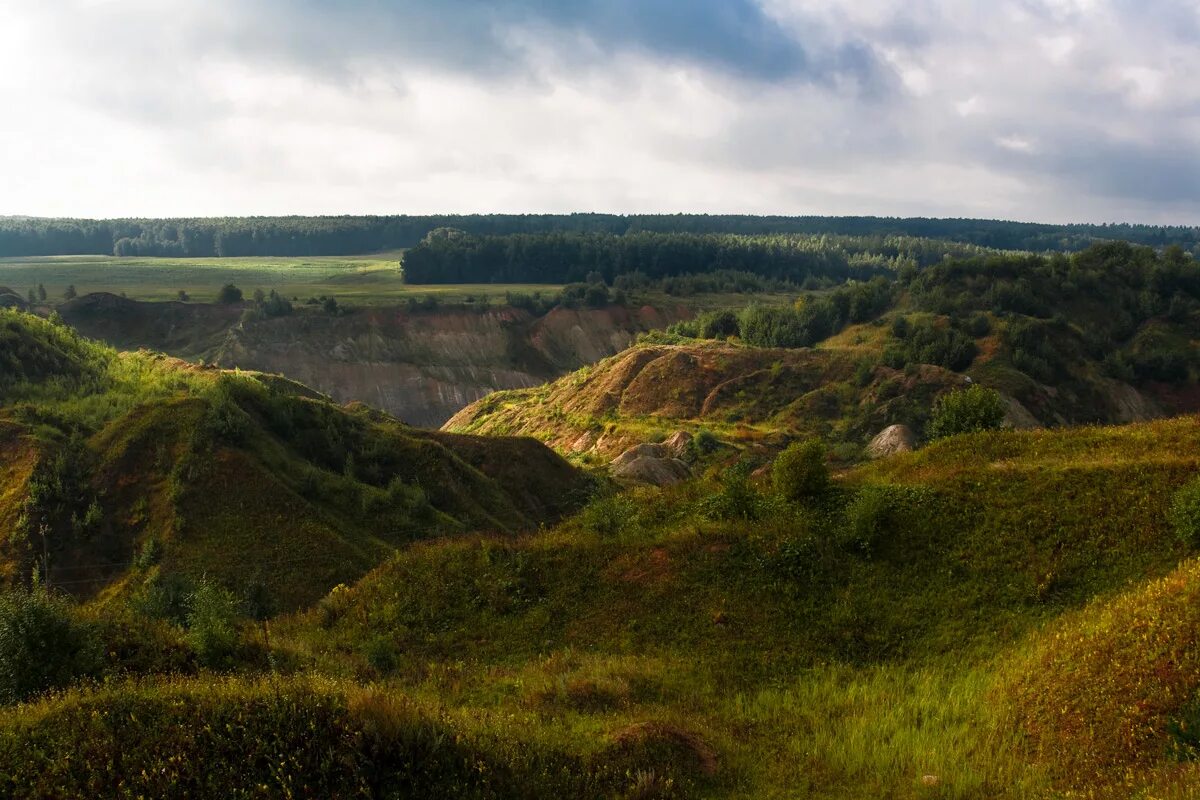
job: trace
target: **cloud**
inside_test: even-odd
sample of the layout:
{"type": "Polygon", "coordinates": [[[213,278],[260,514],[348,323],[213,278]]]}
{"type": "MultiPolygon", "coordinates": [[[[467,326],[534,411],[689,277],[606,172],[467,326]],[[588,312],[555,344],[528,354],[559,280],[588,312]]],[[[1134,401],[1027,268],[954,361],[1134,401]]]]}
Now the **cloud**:
{"type": "Polygon", "coordinates": [[[1200,10],[1185,0],[1011,0],[969,5],[949,0],[523,0],[176,0],[44,0],[7,9],[0,47],[0,213],[111,215],[571,210],[975,215],[1072,220],[1197,221],[1200,197],[1200,10]]]}

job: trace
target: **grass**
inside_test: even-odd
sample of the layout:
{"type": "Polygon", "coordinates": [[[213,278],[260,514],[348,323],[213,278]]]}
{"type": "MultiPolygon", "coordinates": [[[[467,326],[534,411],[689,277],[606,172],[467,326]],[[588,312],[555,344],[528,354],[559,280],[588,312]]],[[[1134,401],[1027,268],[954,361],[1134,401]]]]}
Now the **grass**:
{"type": "Polygon", "coordinates": [[[205,258],[201,259],[98,256],[55,256],[0,259],[0,285],[9,286],[24,296],[27,290],[44,283],[50,302],[61,298],[68,285],[73,285],[79,294],[102,291],[147,301],[175,300],[182,289],[194,300],[212,302],[223,285],[233,282],[249,297],[255,288],[274,289],[287,298],[297,297],[301,302],[313,296],[334,295],[342,302],[360,305],[401,301],[410,297],[436,297],[447,302],[486,297],[492,302],[502,302],[507,292],[555,294],[561,286],[506,284],[412,286],[404,283],[400,267],[401,251],[362,256],[205,258]]]}
{"type": "MultiPolygon", "coordinates": [[[[685,484],[596,497],[579,514],[536,531],[520,524],[554,493],[556,460],[535,444],[415,433],[367,409],[341,409],[247,376],[190,368],[178,386],[165,377],[180,365],[142,355],[139,368],[51,323],[4,311],[26,357],[6,389],[42,408],[40,423],[11,419],[0,433],[13,462],[0,477],[27,482],[29,449],[65,447],[64,417],[83,428],[104,513],[103,536],[161,530],[165,548],[154,564],[138,567],[83,611],[104,621],[159,573],[172,570],[234,583],[265,567],[288,606],[263,628],[241,621],[244,653],[230,675],[174,675],[113,656],[103,681],[0,712],[0,789],[86,795],[315,796],[850,798],[1183,798],[1196,786],[1195,754],[1180,745],[1200,690],[1198,561],[1166,519],[1173,495],[1200,471],[1200,422],[1192,416],[1124,426],[993,432],[950,437],[918,451],[843,470],[820,498],[792,504],[753,482],[735,516],[713,501],[735,485],[717,468],[685,484]],[[381,478],[420,487],[441,535],[388,540],[421,506],[418,495],[381,478]],[[79,399],[82,387],[111,392],[110,412],[79,399]],[[217,431],[210,448],[192,449],[191,430],[217,431]]],[[[671,362],[638,378],[645,393],[614,401],[605,382],[620,358],[518,398],[564,395],[562,420],[607,426],[602,406],[622,407],[643,436],[664,419],[642,402],[686,408],[696,397],[652,390],[672,382],[671,362]]],[[[735,403],[751,404],[764,386],[786,394],[801,385],[807,358],[845,375],[854,367],[846,354],[801,352],[790,365],[759,367],[765,382],[735,403]]],[[[742,357],[739,348],[711,345],[695,355],[701,368],[742,357]]],[[[155,636],[180,648],[184,632],[164,621],[155,636]]],[[[158,652],[163,647],[106,646],[106,651],[158,652]]]]}

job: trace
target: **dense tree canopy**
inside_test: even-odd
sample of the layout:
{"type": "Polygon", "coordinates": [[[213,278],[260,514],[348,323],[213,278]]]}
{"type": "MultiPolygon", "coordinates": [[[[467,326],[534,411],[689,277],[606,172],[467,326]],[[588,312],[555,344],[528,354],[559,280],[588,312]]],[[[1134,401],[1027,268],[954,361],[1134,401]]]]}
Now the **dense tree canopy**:
{"type": "Polygon", "coordinates": [[[629,216],[598,214],[561,215],[471,215],[207,218],[90,220],[17,217],[0,218],[0,257],[84,254],[115,254],[125,256],[184,256],[189,257],[290,255],[297,256],[363,253],[416,246],[429,233],[439,228],[455,228],[476,236],[507,236],[515,234],[582,233],[621,235],[633,233],[663,233],[869,237],[882,240],[894,237],[941,239],[1000,249],[1042,251],[1075,251],[1099,240],[1122,240],[1158,247],[1177,244],[1194,251],[1200,241],[1200,228],[1135,225],[1052,225],[991,220],[858,217],[804,217],[682,214],[629,216]]]}

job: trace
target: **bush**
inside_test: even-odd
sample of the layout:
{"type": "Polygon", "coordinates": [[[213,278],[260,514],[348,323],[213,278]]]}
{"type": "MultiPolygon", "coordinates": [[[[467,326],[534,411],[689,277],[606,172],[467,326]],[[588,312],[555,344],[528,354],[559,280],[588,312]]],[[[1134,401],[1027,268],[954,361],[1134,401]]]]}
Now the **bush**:
{"type": "Polygon", "coordinates": [[[395,671],[399,660],[399,655],[396,645],[392,639],[386,636],[377,636],[369,641],[364,648],[364,655],[371,668],[381,675],[388,675],[395,671]]]}
{"type": "Polygon", "coordinates": [[[1200,545],[1200,477],[1197,477],[1178,490],[1174,495],[1167,515],[1179,538],[1190,546],[1195,547],[1200,545]]]}
{"type": "Polygon", "coordinates": [[[929,439],[938,439],[960,434],[996,429],[1000,427],[1005,415],[1005,406],[998,392],[978,385],[973,385],[965,389],[951,392],[939,398],[935,404],[927,432],[929,439]]]}
{"type": "Polygon", "coordinates": [[[585,528],[602,536],[609,537],[617,536],[636,524],[637,508],[631,500],[621,495],[612,495],[594,500],[585,507],[580,515],[580,521],[585,528]]]}
{"type": "Polygon", "coordinates": [[[232,593],[216,584],[205,579],[190,597],[187,618],[189,628],[187,638],[202,665],[212,668],[227,667],[236,649],[238,641],[237,621],[238,615],[238,600],[232,593]]]}
{"type": "Polygon", "coordinates": [[[707,339],[723,339],[741,334],[737,315],[730,310],[716,312],[707,312],[700,315],[696,321],[699,337],[707,339]]]}
{"type": "Polygon", "coordinates": [[[233,304],[241,302],[243,298],[242,290],[231,283],[223,286],[219,291],[217,298],[217,303],[228,304],[233,304]]]}
{"type": "Polygon", "coordinates": [[[809,501],[823,494],[829,486],[829,474],[826,462],[826,451],[822,442],[815,438],[801,442],[792,444],[777,457],[772,468],[773,481],[776,492],[787,500],[794,502],[809,501]]]}
{"type": "Polygon", "coordinates": [[[690,461],[694,461],[711,454],[716,451],[721,447],[721,443],[717,437],[710,431],[706,429],[700,429],[688,443],[688,455],[690,461]]]}
{"type": "Polygon", "coordinates": [[[898,508],[901,501],[894,490],[887,487],[864,487],[846,508],[846,525],[840,544],[845,548],[863,555],[870,555],[880,549],[893,536],[897,524],[898,508]]]}
{"type": "Polygon", "coordinates": [[[728,469],[722,478],[722,490],[705,499],[702,510],[703,514],[710,519],[730,521],[736,520],[751,521],[759,519],[763,513],[764,502],[760,494],[749,482],[750,465],[744,461],[728,469]]]}
{"type": "Polygon", "coordinates": [[[0,595],[0,702],[9,704],[23,701],[40,692],[64,686],[82,677],[93,674],[99,669],[100,651],[94,629],[76,620],[69,602],[35,586],[34,590],[12,589],[0,595]]]}

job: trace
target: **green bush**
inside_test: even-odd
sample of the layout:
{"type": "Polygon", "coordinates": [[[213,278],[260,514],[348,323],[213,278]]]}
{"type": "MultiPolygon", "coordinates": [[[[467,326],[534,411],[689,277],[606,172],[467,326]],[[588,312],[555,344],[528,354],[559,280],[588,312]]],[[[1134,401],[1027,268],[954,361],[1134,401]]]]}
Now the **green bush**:
{"type": "Polygon", "coordinates": [[[82,677],[94,674],[99,669],[100,651],[94,629],[75,618],[72,607],[65,599],[51,595],[47,590],[36,587],[32,590],[13,589],[0,594],[0,702],[8,704],[19,702],[46,690],[62,687],[82,677]]]}
{"type": "Polygon", "coordinates": [[[580,514],[580,521],[585,528],[602,536],[613,537],[625,532],[636,525],[637,509],[634,503],[625,496],[618,494],[598,498],[589,503],[580,514]]]}
{"type": "Polygon", "coordinates": [[[202,665],[212,668],[228,667],[238,643],[238,600],[232,593],[216,584],[204,579],[190,597],[187,618],[189,628],[187,638],[202,665]]]}
{"type": "Polygon", "coordinates": [[[732,336],[738,336],[740,332],[738,317],[733,311],[725,310],[723,311],[707,312],[702,314],[697,318],[696,323],[700,337],[707,339],[723,339],[732,336]]]}
{"type": "Polygon", "coordinates": [[[700,429],[688,443],[688,452],[689,460],[694,461],[711,454],[720,448],[721,444],[719,440],[712,432],[705,429],[700,429]]]}
{"type": "Polygon", "coordinates": [[[1200,476],[1181,487],[1174,495],[1168,513],[1169,519],[1180,539],[1192,547],[1200,545],[1200,476]]]}
{"type": "Polygon", "coordinates": [[[894,535],[898,522],[898,509],[901,502],[895,491],[888,487],[871,486],[862,488],[846,508],[846,525],[839,543],[845,548],[863,555],[870,555],[880,549],[894,535]]]}
{"type": "Polygon", "coordinates": [[[829,474],[826,462],[826,450],[823,443],[815,438],[789,445],[776,459],[772,469],[773,482],[776,492],[785,499],[794,502],[810,501],[823,494],[829,486],[829,474]]]}
{"type": "Polygon", "coordinates": [[[707,518],[728,521],[738,520],[749,521],[757,520],[763,515],[764,501],[761,495],[749,482],[750,463],[742,462],[728,469],[722,478],[722,486],[720,491],[713,494],[703,501],[702,512],[707,518]]]}
{"type": "Polygon", "coordinates": [[[232,283],[224,285],[220,290],[217,296],[217,302],[224,304],[233,304],[242,302],[243,298],[242,290],[232,283]]]}
{"type": "Polygon", "coordinates": [[[973,385],[965,389],[954,391],[940,397],[935,404],[927,432],[929,439],[938,439],[950,436],[1000,428],[1005,414],[1005,406],[998,392],[978,385],[973,385]]]}
{"type": "Polygon", "coordinates": [[[370,640],[364,647],[364,655],[369,665],[380,674],[385,676],[391,674],[396,668],[399,660],[399,656],[395,642],[387,636],[377,636],[370,640]]]}

